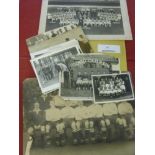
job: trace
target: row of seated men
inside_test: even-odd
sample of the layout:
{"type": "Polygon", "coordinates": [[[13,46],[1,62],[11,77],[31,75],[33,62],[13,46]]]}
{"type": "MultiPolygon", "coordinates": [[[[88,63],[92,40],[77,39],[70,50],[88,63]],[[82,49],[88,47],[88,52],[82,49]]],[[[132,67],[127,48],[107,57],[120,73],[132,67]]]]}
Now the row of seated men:
{"type": "Polygon", "coordinates": [[[102,95],[107,96],[111,95],[114,96],[112,95],[117,96],[123,94],[126,92],[126,88],[125,83],[123,80],[124,79],[118,78],[114,79],[110,78],[108,79],[101,79],[99,83],[98,92],[99,90],[99,96],[104,96],[102,95]]]}
{"type": "Polygon", "coordinates": [[[81,144],[89,143],[106,142],[110,142],[115,140],[126,139],[134,139],[134,112],[132,107],[130,103],[126,102],[118,103],[109,103],[101,105],[96,104],[92,104],[88,106],[84,106],[82,102],[80,105],[74,108],[70,106],[66,103],[65,107],[61,109],[57,108],[51,100],[50,104],[50,108],[44,111],[39,108],[39,103],[34,103],[34,108],[29,114],[29,118],[28,120],[29,124],[28,130],[28,134],[31,140],[33,140],[33,146],[37,146],[41,147],[55,145],[59,146],[63,146],[67,143],[76,144],[74,145],[81,144]]]}

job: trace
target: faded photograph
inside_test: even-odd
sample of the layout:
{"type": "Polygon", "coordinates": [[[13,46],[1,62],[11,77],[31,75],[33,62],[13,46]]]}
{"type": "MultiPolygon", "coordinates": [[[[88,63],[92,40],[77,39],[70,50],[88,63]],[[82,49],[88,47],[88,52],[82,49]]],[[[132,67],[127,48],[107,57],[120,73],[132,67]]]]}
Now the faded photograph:
{"type": "Polygon", "coordinates": [[[80,55],[75,56],[77,57],[72,57],[69,59],[68,66],[68,71],[62,72],[61,81],[60,96],[61,96],[65,99],[87,100],[93,100],[93,93],[92,84],[91,75],[119,73],[120,72],[120,68],[119,59],[113,57],[100,54],[82,54],[80,55]]]}
{"type": "Polygon", "coordinates": [[[93,82],[93,86],[94,102],[98,103],[115,102],[131,100],[134,100],[133,86],[132,85],[131,78],[129,73],[119,73],[121,74],[117,74],[109,75],[111,74],[99,75],[93,75],[92,78],[93,82]]]}
{"type": "Polygon", "coordinates": [[[71,24],[73,25],[62,26],[64,27],[57,28],[53,30],[48,31],[32,37],[26,40],[27,44],[30,54],[31,58],[37,57],[39,52],[39,54],[44,54],[46,53],[48,48],[56,46],[60,44],[65,43],[69,41],[74,39],[78,40],[80,47],[84,53],[89,53],[93,52],[89,44],[88,40],[83,31],[81,28],[82,27],[76,27],[78,26],[71,24]]]}
{"type": "Polygon", "coordinates": [[[25,79],[23,87],[23,109],[24,107],[23,115],[24,127],[23,131],[24,147],[24,155],[42,155],[44,154],[49,155],[53,154],[66,155],[71,154],[78,155],[79,153],[87,155],[91,154],[94,155],[99,155],[103,154],[110,155],[119,154],[134,155],[134,131],[135,127],[134,110],[134,102],[107,103],[103,104],[94,104],[90,101],[85,102],[79,101],[65,101],[59,96],[57,91],[47,94],[42,94],[37,81],[34,77],[33,79],[25,79]]]}
{"type": "Polygon", "coordinates": [[[53,54],[53,52],[36,58],[37,59],[32,59],[31,62],[32,65],[36,75],[41,88],[42,92],[45,93],[55,90],[59,88],[59,73],[64,70],[64,71],[67,69],[66,66],[67,61],[66,60],[70,57],[71,57],[80,53],[79,49],[75,46],[74,45],[66,48],[64,47],[60,50],[55,50],[53,54]]]}
{"type": "Polygon", "coordinates": [[[61,27],[56,28],[54,29],[41,34],[39,34],[30,38],[29,37],[26,41],[28,46],[30,49],[31,52],[31,48],[30,47],[34,46],[38,44],[40,44],[40,43],[55,37],[64,33],[77,27],[78,26],[74,25],[68,24],[68,25],[61,27]]]}

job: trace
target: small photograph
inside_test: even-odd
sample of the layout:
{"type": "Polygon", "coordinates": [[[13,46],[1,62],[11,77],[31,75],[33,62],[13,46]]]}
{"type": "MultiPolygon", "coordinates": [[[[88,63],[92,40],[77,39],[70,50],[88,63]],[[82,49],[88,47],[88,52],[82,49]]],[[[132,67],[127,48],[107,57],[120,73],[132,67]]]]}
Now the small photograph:
{"type": "Polygon", "coordinates": [[[132,83],[130,75],[130,73],[122,73],[118,74],[114,74],[110,75],[111,74],[96,75],[92,75],[93,89],[94,102],[97,103],[117,102],[123,101],[134,100],[134,95],[132,83]]]}
{"type": "Polygon", "coordinates": [[[59,88],[59,74],[62,70],[63,71],[67,70],[67,66],[66,68],[67,61],[66,61],[68,58],[78,54],[80,54],[79,46],[75,46],[78,45],[78,41],[76,45],[74,43],[72,46],[68,46],[68,47],[63,46],[63,48],[54,49],[54,51],[50,51],[49,49],[49,53],[36,58],[31,60],[31,63],[35,72],[36,75],[41,89],[43,93],[46,93],[55,90],[59,88]]]}
{"type": "Polygon", "coordinates": [[[93,93],[92,84],[91,75],[104,74],[120,73],[120,66],[119,59],[114,57],[104,55],[100,54],[81,54],[70,58],[68,61],[68,70],[67,70],[61,74],[60,97],[61,95],[64,99],[77,100],[93,100],[93,93]]]}
{"type": "Polygon", "coordinates": [[[115,154],[117,148],[118,155],[122,153],[122,151],[126,154],[134,154],[134,128],[135,124],[134,117],[134,107],[133,109],[134,102],[107,103],[103,104],[95,104],[91,101],[74,101],[64,100],[58,95],[58,91],[55,91],[48,94],[42,94],[38,84],[37,79],[33,78],[31,79],[25,79],[23,87],[23,122],[24,126],[23,131],[23,154],[28,155],[42,155],[44,154],[49,155],[53,154],[54,155],[66,155],[71,154],[78,155],[82,153],[86,155],[90,155],[91,152],[94,151],[93,155],[98,154],[104,154],[108,155],[115,154]]]}

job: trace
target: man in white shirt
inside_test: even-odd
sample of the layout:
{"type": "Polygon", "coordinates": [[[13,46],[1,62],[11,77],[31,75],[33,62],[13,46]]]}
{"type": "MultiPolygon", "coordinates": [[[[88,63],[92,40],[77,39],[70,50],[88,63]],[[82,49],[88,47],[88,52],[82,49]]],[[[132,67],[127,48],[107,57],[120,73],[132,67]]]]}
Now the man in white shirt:
{"type": "Polygon", "coordinates": [[[56,122],[60,120],[61,116],[61,111],[57,108],[55,107],[55,103],[52,101],[50,101],[50,108],[45,111],[46,121],[48,121],[52,123],[53,125],[57,123],[56,122]]]}
{"type": "Polygon", "coordinates": [[[63,119],[64,123],[65,121],[65,126],[70,128],[71,126],[71,124],[74,119],[74,114],[75,116],[74,111],[74,107],[73,109],[67,101],[65,101],[65,107],[61,109],[61,115],[63,119]]]}
{"type": "Polygon", "coordinates": [[[97,141],[99,141],[105,138],[104,135],[102,138],[101,129],[106,127],[105,126],[103,123],[104,121],[103,114],[103,110],[101,105],[95,104],[93,104],[88,107],[88,108],[90,115],[90,120],[89,118],[90,124],[90,132],[91,130],[90,134],[92,138],[91,139],[92,142],[97,141]]]}
{"type": "Polygon", "coordinates": [[[51,138],[49,135],[50,135],[51,129],[56,129],[57,131],[56,125],[60,123],[59,122],[61,118],[61,112],[57,107],[56,109],[55,104],[53,100],[51,100],[50,103],[50,108],[45,111],[45,115],[46,121],[47,122],[46,125],[46,136],[47,134],[46,140],[46,144],[49,145],[51,138]]]}
{"type": "Polygon", "coordinates": [[[82,101],[79,106],[75,108],[74,112],[75,116],[74,114],[74,120],[71,125],[72,129],[73,137],[73,143],[76,144],[83,143],[84,141],[84,136],[82,130],[84,126],[84,122],[85,114],[84,114],[86,110],[86,108],[83,104],[82,101]]]}
{"type": "Polygon", "coordinates": [[[134,111],[130,103],[126,102],[122,102],[118,104],[118,110],[120,117],[121,121],[117,123],[121,126],[122,125],[124,127],[125,131],[124,130],[125,134],[125,138],[130,139],[134,139],[134,134],[135,124],[134,111]]]}
{"type": "Polygon", "coordinates": [[[105,103],[107,104],[103,104],[103,112],[105,120],[105,123],[107,127],[107,131],[108,133],[107,132],[108,135],[107,139],[110,143],[114,138],[115,140],[117,135],[116,122],[118,118],[118,111],[117,107],[115,103],[105,103]]]}
{"type": "Polygon", "coordinates": [[[65,124],[62,118],[61,120],[56,123],[56,145],[59,146],[64,146],[66,141],[65,129],[66,127],[65,128],[65,124]]]}

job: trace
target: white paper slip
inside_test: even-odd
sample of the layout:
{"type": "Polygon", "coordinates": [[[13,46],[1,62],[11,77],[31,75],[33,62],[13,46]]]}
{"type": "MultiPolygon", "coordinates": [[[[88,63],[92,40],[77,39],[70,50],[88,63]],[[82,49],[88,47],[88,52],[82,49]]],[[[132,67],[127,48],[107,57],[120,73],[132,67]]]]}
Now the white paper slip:
{"type": "Polygon", "coordinates": [[[110,45],[102,44],[98,44],[98,52],[102,52],[115,53],[120,53],[120,45],[110,45]]]}

